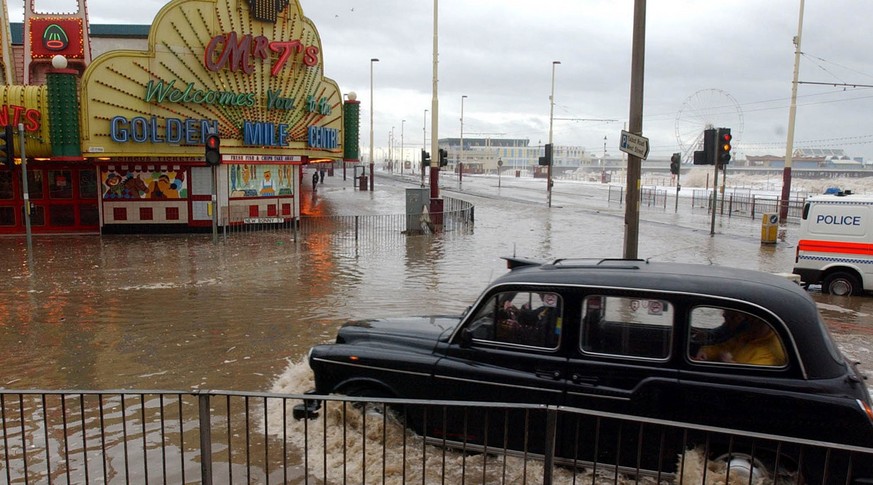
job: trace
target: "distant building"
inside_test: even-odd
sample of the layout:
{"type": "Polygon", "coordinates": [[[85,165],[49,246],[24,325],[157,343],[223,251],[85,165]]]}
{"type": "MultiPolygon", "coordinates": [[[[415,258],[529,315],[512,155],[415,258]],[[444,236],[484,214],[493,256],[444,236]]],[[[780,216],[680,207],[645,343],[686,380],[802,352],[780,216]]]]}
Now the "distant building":
{"type": "MultiPolygon", "coordinates": [[[[465,173],[496,173],[499,164],[502,170],[515,170],[536,172],[540,170],[538,163],[540,157],[544,156],[544,144],[531,145],[529,139],[465,137],[463,139],[464,148],[462,155],[460,138],[440,138],[439,147],[447,149],[449,157],[449,170],[456,171],[456,163],[463,161],[465,173]]],[[[570,171],[591,163],[591,158],[585,147],[554,145],[553,152],[553,171],[559,172],[570,171]]]]}

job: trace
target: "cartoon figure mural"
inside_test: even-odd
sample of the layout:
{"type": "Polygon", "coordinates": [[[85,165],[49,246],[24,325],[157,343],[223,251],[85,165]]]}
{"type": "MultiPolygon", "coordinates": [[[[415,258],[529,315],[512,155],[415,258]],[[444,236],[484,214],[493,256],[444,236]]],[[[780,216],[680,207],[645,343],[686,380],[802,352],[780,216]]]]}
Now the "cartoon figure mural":
{"type": "Polygon", "coordinates": [[[161,173],[156,180],[151,183],[149,190],[149,198],[154,199],[176,199],[180,198],[180,189],[184,189],[184,172],[177,172],[172,183],[170,181],[170,176],[166,173],[161,173]]]}
{"type": "Polygon", "coordinates": [[[237,165],[230,168],[229,182],[230,186],[230,196],[234,198],[251,197],[288,196],[293,195],[293,180],[291,175],[292,167],[276,165],[237,165]]]}
{"type": "Polygon", "coordinates": [[[261,186],[260,193],[261,196],[271,196],[275,195],[274,184],[272,179],[271,170],[265,170],[263,174],[263,178],[261,182],[261,186]]]}
{"type": "Polygon", "coordinates": [[[169,172],[165,171],[143,171],[139,170],[122,172],[106,170],[102,173],[103,199],[176,199],[187,198],[187,188],[184,171],[169,172]],[[150,185],[143,179],[151,180],[150,185]]]}

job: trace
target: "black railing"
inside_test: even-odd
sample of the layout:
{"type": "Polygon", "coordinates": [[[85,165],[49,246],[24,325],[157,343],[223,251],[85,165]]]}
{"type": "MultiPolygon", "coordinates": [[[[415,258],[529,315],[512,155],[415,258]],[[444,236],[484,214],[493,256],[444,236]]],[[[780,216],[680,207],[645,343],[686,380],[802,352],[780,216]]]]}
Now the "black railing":
{"type": "Polygon", "coordinates": [[[165,391],[4,391],[0,391],[2,427],[0,483],[260,483],[312,484],[319,483],[538,483],[745,483],[816,484],[845,483],[850,472],[873,461],[873,449],[786,437],[751,433],[562,407],[497,403],[474,403],[216,391],[185,392],[165,391]],[[764,481],[736,481],[761,467],[780,472],[764,481]],[[323,402],[313,419],[303,419],[302,403],[323,402]],[[429,430],[426,439],[410,429],[429,430]]]}

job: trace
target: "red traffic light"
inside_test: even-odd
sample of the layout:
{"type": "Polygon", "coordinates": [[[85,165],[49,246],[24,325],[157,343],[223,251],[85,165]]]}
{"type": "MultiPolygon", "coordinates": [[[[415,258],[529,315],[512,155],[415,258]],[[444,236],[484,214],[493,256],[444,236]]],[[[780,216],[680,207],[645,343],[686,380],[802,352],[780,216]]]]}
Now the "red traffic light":
{"type": "Polygon", "coordinates": [[[221,162],[221,156],[219,148],[220,146],[220,136],[216,134],[208,134],[205,139],[205,160],[208,166],[218,166],[221,162]]]}
{"type": "Polygon", "coordinates": [[[722,146],[722,150],[728,153],[731,149],[731,145],[730,143],[732,139],[732,135],[729,133],[723,133],[721,136],[722,146]]]}

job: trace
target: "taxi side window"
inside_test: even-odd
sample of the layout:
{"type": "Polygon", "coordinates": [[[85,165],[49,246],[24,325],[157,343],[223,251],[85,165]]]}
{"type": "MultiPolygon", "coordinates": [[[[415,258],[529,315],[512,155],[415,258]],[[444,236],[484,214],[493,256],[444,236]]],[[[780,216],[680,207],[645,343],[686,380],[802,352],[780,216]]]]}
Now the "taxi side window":
{"type": "Polygon", "coordinates": [[[656,359],[666,359],[670,356],[673,331],[674,307],[664,300],[611,296],[593,296],[585,297],[582,310],[582,326],[580,347],[583,352],[597,354],[656,359]]]}
{"type": "Polygon", "coordinates": [[[785,347],[777,332],[764,320],[751,314],[734,309],[700,306],[691,310],[688,356],[692,361],[774,367],[787,365],[785,347]]]}
{"type": "Polygon", "coordinates": [[[548,348],[556,348],[559,343],[563,318],[563,302],[559,294],[551,292],[501,292],[490,298],[473,319],[469,329],[475,339],[548,348]]]}

